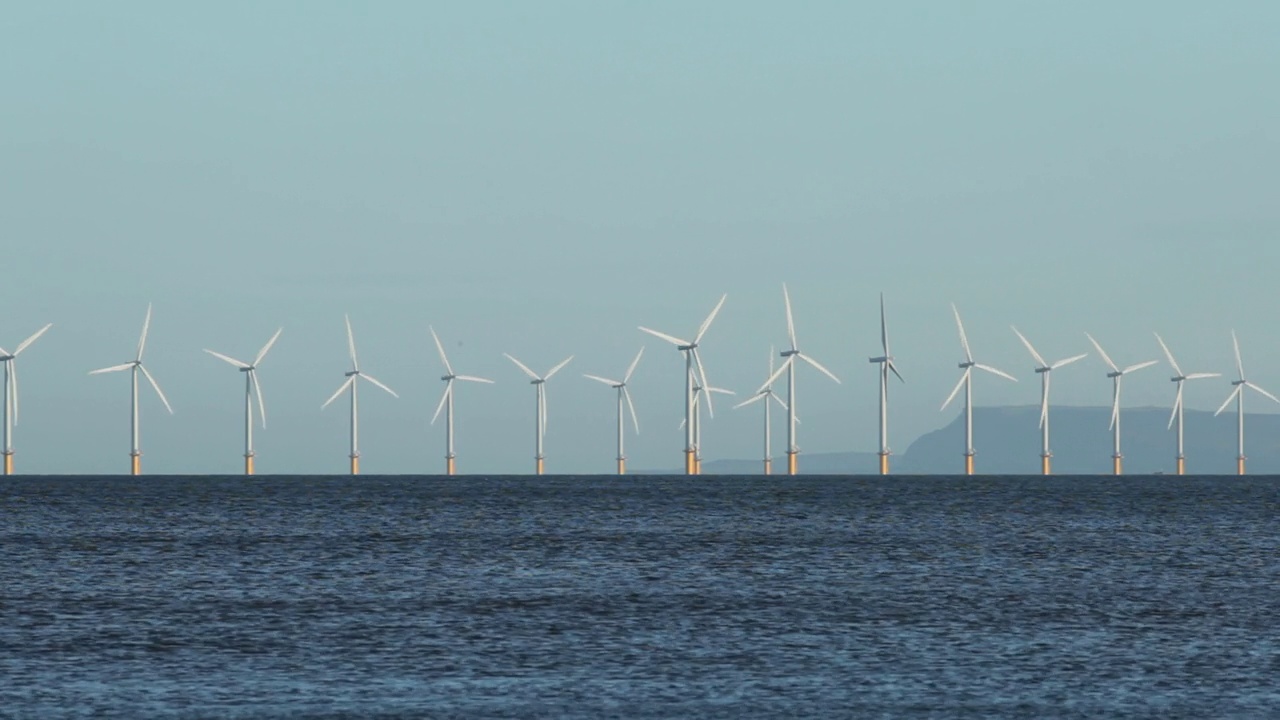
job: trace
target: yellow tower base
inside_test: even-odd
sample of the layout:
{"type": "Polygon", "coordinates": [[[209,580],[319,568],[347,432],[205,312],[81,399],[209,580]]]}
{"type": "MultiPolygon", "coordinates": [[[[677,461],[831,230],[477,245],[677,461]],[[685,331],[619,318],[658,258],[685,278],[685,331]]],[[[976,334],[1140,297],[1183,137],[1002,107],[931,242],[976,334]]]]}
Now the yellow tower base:
{"type": "Polygon", "coordinates": [[[1042,463],[1041,462],[1042,470],[1042,475],[1047,476],[1051,475],[1051,456],[1047,454],[1041,455],[1042,463]]]}
{"type": "Polygon", "coordinates": [[[621,476],[621,475],[625,475],[625,458],[621,457],[617,459],[617,474],[621,476]]]}
{"type": "Polygon", "coordinates": [[[1237,475],[1245,476],[1245,462],[1246,458],[1243,456],[1239,456],[1237,459],[1237,475]]]}
{"type": "Polygon", "coordinates": [[[695,452],[694,461],[694,475],[701,475],[701,465],[702,461],[700,457],[699,458],[695,452]]]}
{"type": "Polygon", "coordinates": [[[455,457],[451,456],[446,456],[446,475],[451,476],[455,475],[455,457]]]}
{"type": "Polygon", "coordinates": [[[1122,475],[1122,456],[1118,455],[1113,455],[1113,475],[1117,476],[1122,475]]]}
{"type": "Polygon", "coordinates": [[[245,460],[245,475],[250,476],[254,475],[254,454],[247,454],[244,456],[245,460]]]}
{"type": "Polygon", "coordinates": [[[140,458],[141,453],[131,453],[131,475],[136,476],[141,475],[140,458]]]}
{"type": "Polygon", "coordinates": [[[535,459],[535,474],[541,476],[544,472],[544,459],[540,457],[535,459]]]}
{"type": "Polygon", "coordinates": [[[772,471],[772,460],[767,458],[763,462],[763,475],[771,475],[772,471]]]}
{"type": "Polygon", "coordinates": [[[965,475],[974,475],[974,454],[965,454],[965,475]]]}
{"type": "Polygon", "coordinates": [[[350,455],[350,474],[354,476],[359,474],[359,455],[350,455]]]}
{"type": "Polygon", "coordinates": [[[685,475],[694,475],[696,471],[696,467],[694,454],[693,450],[685,449],[685,475]]]}
{"type": "Polygon", "coordinates": [[[794,450],[789,450],[787,453],[788,475],[796,475],[798,472],[798,451],[794,450]]]}
{"type": "Polygon", "coordinates": [[[887,452],[879,453],[879,475],[889,475],[889,455],[887,452]]]}
{"type": "Polygon", "coordinates": [[[1185,474],[1185,459],[1181,457],[1176,459],[1176,474],[1180,476],[1185,474]]]}
{"type": "Polygon", "coordinates": [[[8,453],[3,453],[4,459],[3,465],[4,471],[4,475],[8,476],[13,474],[13,452],[6,452],[8,453]]]}

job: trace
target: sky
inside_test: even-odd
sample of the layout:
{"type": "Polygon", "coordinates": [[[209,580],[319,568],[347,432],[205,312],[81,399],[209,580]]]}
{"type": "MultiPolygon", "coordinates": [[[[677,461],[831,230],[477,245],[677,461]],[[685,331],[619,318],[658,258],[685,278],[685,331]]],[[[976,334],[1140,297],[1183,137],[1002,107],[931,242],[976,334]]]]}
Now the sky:
{"type": "MultiPolygon", "coordinates": [[[[1238,331],[1250,380],[1280,392],[1280,338],[1272,314],[1280,252],[1280,92],[1280,5],[1269,2],[648,2],[385,2],[17,3],[0,16],[0,303],[0,346],[11,348],[48,321],[55,326],[19,358],[21,413],[14,440],[18,470],[36,473],[115,473],[128,469],[128,374],[89,376],[87,370],[131,360],[148,302],[155,308],[145,361],[174,404],[171,417],[151,392],[142,393],[142,465],[147,473],[236,473],[242,468],[242,377],[202,348],[248,360],[279,326],[285,330],[260,370],[268,423],[257,435],[259,473],[344,473],[347,463],[346,407],[319,408],[348,370],[343,313],[351,314],[362,368],[396,390],[398,400],[367,386],[361,395],[361,470],[374,474],[441,471],[444,423],[429,424],[444,383],[427,327],[438,330],[456,370],[497,380],[458,388],[458,470],[470,473],[525,473],[533,467],[534,390],[504,351],[542,372],[570,354],[575,359],[548,384],[547,471],[589,473],[613,470],[614,394],[581,374],[619,375],[642,345],[647,349],[631,383],[642,431],[627,438],[630,468],[681,467],[684,364],[675,348],[636,330],[639,325],[690,336],[723,293],[729,297],[702,344],[710,382],[747,396],[766,378],[768,350],[786,345],[782,282],[791,290],[800,348],[834,371],[840,385],[802,366],[796,395],[802,453],[876,449],[878,294],[885,293],[893,352],[907,383],[892,390],[890,432],[895,451],[957,417],[959,403],[939,412],[963,358],[949,304],[959,307],[977,360],[1012,372],[1020,383],[984,375],[975,382],[976,405],[1038,402],[1032,359],[1009,328],[1015,324],[1050,360],[1089,351],[1086,330],[1122,365],[1160,358],[1159,331],[1186,371],[1233,371],[1230,330],[1238,331]]],[[[703,437],[705,459],[760,456],[759,404],[736,411],[721,397],[703,437]]],[[[1054,403],[1101,406],[1111,400],[1107,369],[1094,353],[1056,376],[1054,403]]],[[[1126,379],[1125,405],[1170,405],[1174,390],[1165,364],[1126,379]]],[[[1214,410],[1231,388],[1225,378],[1188,384],[1187,406],[1214,410]]]]}

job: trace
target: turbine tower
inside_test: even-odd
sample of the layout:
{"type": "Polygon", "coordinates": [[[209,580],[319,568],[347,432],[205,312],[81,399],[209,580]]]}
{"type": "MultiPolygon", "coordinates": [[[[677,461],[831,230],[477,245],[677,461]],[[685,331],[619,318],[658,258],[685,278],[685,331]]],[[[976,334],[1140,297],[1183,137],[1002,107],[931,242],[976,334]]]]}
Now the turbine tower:
{"type": "MultiPolygon", "coordinates": [[[[694,474],[700,476],[702,459],[701,450],[701,397],[706,396],[709,416],[714,417],[711,398],[712,394],[734,395],[734,391],[716,387],[704,387],[695,384],[693,403],[693,429],[695,453],[694,474]]],[[[681,429],[686,425],[683,419],[680,424],[681,429]]]]}
{"type": "Polygon", "coordinates": [[[1234,388],[1220,408],[1215,412],[1215,416],[1223,412],[1233,399],[1237,402],[1237,442],[1238,446],[1237,465],[1237,475],[1245,475],[1244,430],[1244,414],[1243,405],[1244,389],[1249,388],[1280,404],[1279,398],[1250,381],[1246,380],[1243,370],[1238,340],[1232,329],[1232,340],[1238,372],[1238,379],[1232,382],[1234,388]]]}
{"type": "Polygon", "coordinates": [[[587,378],[608,385],[616,390],[617,400],[617,475],[624,475],[626,459],[624,441],[625,430],[624,411],[624,403],[630,412],[635,432],[639,435],[638,420],[628,388],[629,381],[644,352],[643,346],[628,367],[621,381],[613,380],[599,376],[588,374],[583,374],[587,378]]]}
{"type": "Polygon", "coordinates": [[[696,475],[696,450],[693,419],[694,405],[695,366],[700,384],[708,385],[704,368],[698,350],[699,345],[727,298],[725,293],[700,326],[692,341],[683,340],[674,336],[641,326],[640,330],[675,345],[685,355],[685,475],[696,475]]]}
{"type": "Polygon", "coordinates": [[[530,383],[536,386],[535,443],[535,474],[542,475],[544,470],[544,438],[547,421],[546,398],[546,382],[573,359],[573,354],[550,369],[545,376],[540,376],[535,373],[527,366],[510,354],[503,354],[532,379],[530,383]]]}
{"type": "Polygon", "coordinates": [[[1183,399],[1183,386],[1185,381],[1190,380],[1216,377],[1220,377],[1221,373],[1185,373],[1181,370],[1167,346],[1159,334],[1154,333],[1170,365],[1174,369],[1175,376],[1170,378],[1172,382],[1176,383],[1176,397],[1169,423],[1167,428],[1172,428],[1176,418],[1177,424],[1176,469],[1177,476],[1185,474],[1183,399]]]}
{"type": "MultiPolygon", "coordinates": [[[[772,389],[772,383],[768,383],[750,398],[732,407],[736,409],[764,400],[763,451],[763,475],[770,475],[772,466],[771,447],[771,412],[770,401],[778,403],[785,411],[788,407],[786,403],[780,399],[772,389]]],[[[767,377],[772,377],[774,373],[774,365],[775,349],[771,346],[769,352],[769,369],[767,377]]]]}
{"type": "Polygon", "coordinates": [[[345,323],[352,369],[344,373],[346,379],[322,406],[322,411],[345,391],[350,390],[350,475],[359,475],[358,424],[358,390],[357,379],[363,379],[371,383],[394,397],[399,397],[393,390],[372,376],[359,369],[353,334],[348,315],[344,314],[345,323]]]}
{"type": "Polygon", "coordinates": [[[1109,429],[1113,430],[1113,475],[1122,475],[1122,466],[1120,412],[1120,395],[1122,379],[1125,375],[1156,364],[1155,360],[1142,362],[1121,369],[1116,365],[1092,336],[1085,332],[1088,338],[1104,361],[1113,370],[1106,375],[1113,380],[1113,399],[1110,424],[1109,429]]]}
{"type": "Polygon", "coordinates": [[[952,306],[966,360],[957,366],[964,371],[958,383],[942,405],[940,411],[946,408],[963,387],[965,391],[965,475],[974,475],[974,460],[972,410],[972,370],[976,368],[1007,379],[1016,382],[1016,378],[994,367],[975,362],[957,309],[953,302],[952,306]]]}
{"type": "Polygon", "coordinates": [[[16,371],[16,357],[33,343],[51,327],[51,322],[20,343],[12,354],[0,347],[0,363],[4,364],[3,393],[3,472],[4,476],[13,475],[13,462],[12,431],[18,416],[18,401],[16,371]]]}
{"type": "Polygon", "coordinates": [[[889,373],[892,372],[902,383],[906,382],[897,369],[892,355],[889,350],[883,293],[880,294],[880,324],[882,347],[882,356],[870,358],[869,362],[880,365],[879,371],[880,379],[879,412],[879,475],[889,475],[889,460],[890,452],[888,444],[887,423],[887,390],[889,373]]]}
{"type": "Polygon", "coordinates": [[[450,364],[441,342],[433,328],[428,326],[439,353],[440,358],[447,374],[440,379],[446,383],[442,396],[430,423],[433,425],[443,409],[447,408],[446,415],[446,474],[452,477],[455,473],[455,464],[456,456],[454,448],[454,398],[453,393],[454,381],[474,382],[492,384],[494,380],[473,376],[456,374],[450,364]]]}
{"type": "Polygon", "coordinates": [[[788,412],[788,475],[797,474],[799,448],[796,442],[796,404],[795,359],[800,358],[839,384],[840,380],[831,372],[815,360],[798,349],[789,294],[784,282],[783,290],[790,349],[782,352],[780,356],[786,358],[782,365],[773,373],[761,388],[761,390],[770,385],[785,371],[788,379],[788,396],[787,400],[788,412]]]}
{"type": "Polygon", "coordinates": [[[1040,375],[1042,380],[1041,399],[1041,407],[1039,421],[1042,437],[1042,475],[1047,476],[1051,474],[1051,459],[1052,455],[1049,442],[1049,393],[1051,381],[1051,371],[1078,361],[1086,357],[1087,353],[1074,356],[1051,363],[1045,361],[1023,334],[1018,331],[1016,327],[1011,326],[1013,331],[1025,346],[1037,364],[1034,372],[1040,375]]]}
{"type": "Polygon", "coordinates": [[[245,416],[245,428],[244,475],[249,476],[254,475],[253,425],[253,401],[255,394],[263,428],[266,428],[265,407],[257,375],[257,368],[282,332],[280,327],[255,356],[253,363],[247,363],[206,348],[205,352],[234,366],[245,375],[245,396],[244,400],[245,416]]]}
{"type": "Polygon", "coordinates": [[[173,410],[156,381],[143,364],[142,359],[151,319],[151,307],[149,303],[147,310],[134,361],[90,371],[90,375],[129,370],[131,374],[131,475],[141,475],[140,460],[141,454],[139,440],[140,431],[138,397],[138,377],[139,371],[147,379],[169,412],[173,415],[173,410]]]}

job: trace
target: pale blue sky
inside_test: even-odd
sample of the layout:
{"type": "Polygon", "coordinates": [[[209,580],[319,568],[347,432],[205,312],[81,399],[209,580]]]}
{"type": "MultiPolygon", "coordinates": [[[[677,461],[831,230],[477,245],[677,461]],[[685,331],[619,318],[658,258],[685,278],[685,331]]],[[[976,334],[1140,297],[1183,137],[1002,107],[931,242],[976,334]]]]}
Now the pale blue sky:
{"type": "MultiPolygon", "coordinates": [[[[886,291],[895,353],[910,384],[894,392],[892,439],[898,451],[960,410],[937,411],[955,379],[960,352],[948,303],[959,304],[978,358],[1019,375],[1018,385],[983,376],[975,389],[978,404],[1035,402],[1039,390],[1010,322],[1055,358],[1087,350],[1086,329],[1122,364],[1160,357],[1151,331],[1161,331],[1186,370],[1230,371],[1230,327],[1239,330],[1252,379],[1280,392],[1280,339],[1272,313],[1279,253],[1280,5],[1268,2],[806,2],[582,2],[17,3],[0,16],[0,230],[5,238],[0,345],[10,347],[47,321],[56,327],[21,359],[22,418],[15,440],[19,469],[35,472],[117,472],[127,468],[127,376],[87,377],[86,370],[130,359],[147,301],[156,303],[147,363],[172,398],[176,416],[143,396],[143,467],[150,472],[236,472],[240,467],[240,377],[200,348],[250,357],[279,324],[286,330],[261,372],[270,424],[258,437],[260,472],[341,472],[345,467],[345,410],[318,410],[346,370],[342,312],[351,312],[364,367],[402,393],[401,400],[362,394],[363,466],[367,472],[439,471],[443,425],[426,426],[443,384],[426,325],[436,325],[459,371],[493,377],[494,387],[462,387],[458,401],[460,470],[521,473],[531,467],[533,391],[502,351],[543,370],[571,352],[578,358],[550,383],[549,471],[612,470],[612,394],[580,373],[619,374],[641,344],[649,348],[633,383],[643,434],[630,440],[631,467],[679,467],[682,365],[676,351],[636,331],[637,324],[690,334],[723,291],[730,297],[703,347],[713,383],[748,393],[763,379],[767,346],[785,341],[780,282],[790,283],[802,347],[846,381],[840,387],[809,371],[800,376],[801,447],[809,452],[875,448],[876,293],[886,291]]],[[[707,459],[758,455],[758,415],[721,406],[704,430],[707,459]]],[[[1110,388],[1094,356],[1058,376],[1056,401],[1104,405],[1110,388]]],[[[1173,391],[1163,367],[1130,378],[1127,403],[1168,405],[1173,391]]],[[[1187,386],[1190,407],[1214,409],[1230,388],[1223,379],[1187,386]]]]}

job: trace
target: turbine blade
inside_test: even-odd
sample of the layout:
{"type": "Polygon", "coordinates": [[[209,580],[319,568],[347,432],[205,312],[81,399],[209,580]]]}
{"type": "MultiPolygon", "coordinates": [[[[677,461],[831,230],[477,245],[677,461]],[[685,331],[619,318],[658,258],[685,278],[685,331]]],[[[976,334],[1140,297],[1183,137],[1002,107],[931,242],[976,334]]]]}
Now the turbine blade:
{"type": "Polygon", "coordinates": [[[544,377],[544,381],[548,380],[556,374],[572,360],[574,356],[572,354],[550,369],[544,377]]]}
{"type": "Polygon", "coordinates": [[[773,400],[777,402],[781,406],[783,410],[787,410],[788,406],[786,402],[780,398],[777,394],[771,392],[766,394],[773,400]]]}
{"type": "Polygon", "coordinates": [[[8,380],[9,386],[9,396],[13,423],[17,426],[18,420],[18,390],[16,374],[16,361],[12,356],[9,361],[9,376],[8,380]]]}
{"type": "Polygon", "coordinates": [[[1045,374],[1044,382],[1045,383],[1042,395],[1041,410],[1038,427],[1043,428],[1047,421],[1048,411],[1048,400],[1052,375],[1051,372],[1045,374]]]}
{"type": "Polygon", "coordinates": [[[880,292],[880,325],[882,345],[883,355],[887,357],[890,355],[889,350],[889,342],[887,332],[887,327],[885,313],[885,308],[883,292],[880,292]]]}
{"type": "Polygon", "coordinates": [[[1122,377],[1117,377],[1113,380],[1116,384],[1112,407],[1111,419],[1108,430],[1113,430],[1119,421],[1121,383],[1122,377]]]}
{"type": "Polygon", "coordinates": [[[1210,378],[1219,377],[1222,375],[1219,373],[1192,373],[1185,376],[1185,380],[1203,379],[1210,378]]]}
{"type": "Polygon", "coordinates": [[[1050,369],[1057,369],[1075,362],[1087,357],[1087,353],[1083,353],[1075,356],[1060,360],[1050,365],[1050,369]]]}
{"type": "Polygon", "coordinates": [[[691,344],[687,341],[678,338],[643,326],[639,326],[639,330],[659,338],[677,346],[685,346],[691,344]]]}
{"type": "Polygon", "coordinates": [[[1135,364],[1127,367],[1121,373],[1126,374],[1152,366],[1159,362],[1155,360],[1135,364]]]}
{"type": "Polygon", "coordinates": [[[973,360],[966,334],[957,308],[953,302],[952,307],[959,332],[960,338],[967,362],[972,362],[973,360]]]}
{"type": "Polygon", "coordinates": [[[1042,367],[1048,366],[1049,365],[1035,349],[1029,341],[1016,327],[1011,325],[1011,328],[1030,353],[1035,361],[1042,367]]]}
{"type": "Polygon", "coordinates": [[[541,428],[544,436],[548,425],[547,392],[545,383],[542,383],[537,386],[542,399],[541,408],[541,428]]]}
{"type": "Polygon", "coordinates": [[[278,329],[257,354],[253,363],[254,367],[257,367],[262,361],[275,343],[282,332],[282,327],[278,329]]]}
{"type": "Polygon", "coordinates": [[[791,304],[786,284],[783,282],[784,299],[788,336],[793,351],[797,349],[797,344],[791,304]]]}
{"type": "Polygon", "coordinates": [[[727,298],[727,293],[722,296],[717,304],[701,325],[698,332],[695,337],[693,344],[699,343],[709,328],[712,322],[722,307],[727,298]]]}
{"type": "Polygon", "coordinates": [[[47,331],[51,328],[52,323],[49,323],[20,343],[12,354],[15,357],[21,353],[29,346],[33,343],[47,331]]]}
{"type": "Polygon", "coordinates": [[[1215,411],[1214,416],[1218,415],[1224,411],[1232,401],[1236,399],[1237,395],[1242,391],[1243,385],[1237,385],[1228,396],[1222,405],[1215,411]]]}
{"type": "Polygon", "coordinates": [[[370,382],[388,393],[394,397],[399,398],[398,394],[390,388],[372,376],[365,373],[360,373],[358,376],[370,382]]]}
{"type": "Polygon", "coordinates": [[[633,427],[637,435],[639,434],[638,417],[628,389],[624,386],[622,388],[622,392],[630,413],[633,423],[633,427]]]}
{"type": "Polygon", "coordinates": [[[838,384],[842,383],[833,373],[809,356],[804,354],[797,354],[800,358],[823,373],[838,384]]]}
{"type": "Polygon", "coordinates": [[[768,398],[771,393],[759,392],[751,397],[733,406],[732,409],[737,409],[768,398]]]}
{"type": "Polygon", "coordinates": [[[584,374],[584,377],[606,384],[612,387],[622,384],[617,381],[612,380],[602,377],[594,375],[588,374],[584,374]]]}
{"type": "Polygon", "coordinates": [[[490,384],[494,384],[495,381],[485,378],[475,376],[463,375],[455,375],[454,379],[462,381],[475,382],[490,384]]]}
{"type": "Polygon", "coordinates": [[[322,410],[330,404],[340,395],[351,386],[355,379],[356,375],[350,375],[345,380],[329,399],[324,402],[321,407],[322,410]]]}
{"type": "Polygon", "coordinates": [[[540,380],[541,378],[525,365],[513,356],[507,353],[503,353],[505,357],[506,357],[516,365],[533,380],[540,380]]]}
{"type": "Polygon", "coordinates": [[[1240,380],[1245,380],[1244,376],[1241,355],[1237,336],[1234,329],[1231,331],[1233,344],[1234,353],[1240,380]]]}
{"type": "Polygon", "coordinates": [[[901,382],[905,384],[905,380],[896,367],[896,364],[891,360],[886,361],[889,368],[893,373],[901,382]]]}
{"type": "Polygon", "coordinates": [[[449,375],[455,374],[449,362],[441,342],[433,327],[429,326],[429,330],[436,346],[443,365],[449,375]]]}
{"type": "Polygon", "coordinates": [[[173,410],[163,392],[155,379],[143,365],[139,364],[137,366],[142,372],[156,392],[169,412],[173,414],[173,410]]]}
{"type": "Polygon", "coordinates": [[[352,366],[354,370],[358,370],[358,364],[356,350],[352,328],[348,315],[344,313],[344,320],[346,328],[350,356],[352,361],[352,366]]]}
{"type": "Polygon", "coordinates": [[[135,363],[131,362],[90,371],[88,374],[92,375],[112,372],[116,372],[131,369],[135,363]]]}
{"type": "Polygon", "coordinates": [[[1183,400],[1183,382],[1178,382],[1177,390],[1171,414],[1167,426],[1167,430],[1172,428],[1180,407],[1181,407],[1183,400]]]}
{"type": "Polygon", "coordinates": [[[1012,381],[1017,382],[1017,379],[1011,375],[1003,371],[988,365],[980,364],[975,364],[974,367],[999,376],[1003,377],[1012,381]]]}
{"type": "Polygon", "coordinates": [[[789,356],[768,378],[757,391],[758,393],[768,390],[775,381],[785,372],[795,356],[789,356]]]}
{"type": "Polygon", "coordinates": [[[255,392],[258,405],[258,409],[263,429],[266,429],[266,423],[265,404],[256,371],[250,370],[248,373],[255,392]]]}
{"type": "Polygon", "coordinates": [[[1176,375],[1181,376],[1184,374],[1181,370],[1164,341],[1158,333],[1154,333],[1156,338],[1170,365],[1173,369],[1176,375]]]}
{"type": "Polygon", "coordinates": [[[944,410],[956,396],[967,380],[970,376],[972,368],[966,368],[959,381],[953,390],[944,402],[940,408],[940,411],[944,410]]]}
{"type": "Polygon", "coordinates": [[[206,348],[204,351],[209,354],[230,364],[238,368],[245,369],[250,367],[251,365],[212,350],[206,348]]]}
{"type": "Polygon", "coordinates": [[[627,369],[623,379],[623,384],[629,382],[645,350],[643,345],[627,369]]]}
{"type": "Polygon", "coordinates": [[[453,379],[446,381],[446,387],[441,396],[440,400],[429,424],[433,426],[435,422],[444,408],[453,388],[453,379]]]}
{"type": "Polygon", "coordinates": [[[1274,395],[1260,387],[1250,382],[1245,382],[1241,387],[1246,386],[1256,391],[1274,401],[1280,404],[1280,398],[1278,398],[1274,395]]]}
{"type": "Polygon", "coordinates": [[[1086,336],[1098,352],[1100,356],[1108,366],[1112,368],[1113,371],[1120,372],[1118,367],[1105,352],[1100,345],[1090,334],[1086,332],[1086,336]]]}
{"type": "Polygon", "coordinates": [[[149,329],[149,325],[151,320],[152,306],[149,302],[147,309],[141,334],[135,360],[141,361],[149,329]]]}

